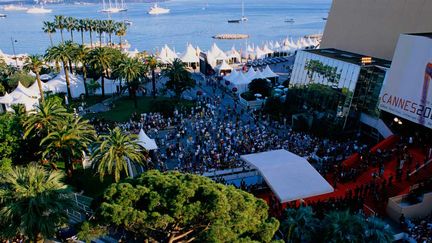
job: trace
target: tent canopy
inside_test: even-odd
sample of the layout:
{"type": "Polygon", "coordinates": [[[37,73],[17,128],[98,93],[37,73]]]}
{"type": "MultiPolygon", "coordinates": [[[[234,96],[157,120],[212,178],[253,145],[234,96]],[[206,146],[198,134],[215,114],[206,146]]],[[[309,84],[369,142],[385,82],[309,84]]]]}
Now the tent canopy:
{"type": "Polygon", "coordinates": [[[262,71],[262,75],[267,78],[271,78],[278,77],[278,75],[272,71],[268,65],[267,65],[265,69],[262,71]]]}
{"type": "Polygon", "coordinates": [[[157,150],[158,148],[158,147],[154,139],[150,139],[143,130],[144,129],[141,129],[138,136],[138,144],[148,151],[153,150],[157,150]]]}
{"type": "Polygon", "coordinates": [[[199,61],[199,57],[195,48],[190,44],[188,44],[186,51],[184,54],[181,58],[182,62],[189,63],[198,63],[199,61]]]}
{"type": "Polygon", "coordinates": [[[333,192],[334,191],[330,184],[313,168],[307,160],[299,156],[282,149],[272,151],[246,155],[241,156],[241,159],[255,167],[260,173],[282,204],[283,203],[333,192]]]}
{"type": "Polygon", "coordinates": [[[227,70],[232,71],[233,69],[230,65],[225,62],[225,59],[220,65],[216,67],[217,70],[222,71],[227,70]]]}

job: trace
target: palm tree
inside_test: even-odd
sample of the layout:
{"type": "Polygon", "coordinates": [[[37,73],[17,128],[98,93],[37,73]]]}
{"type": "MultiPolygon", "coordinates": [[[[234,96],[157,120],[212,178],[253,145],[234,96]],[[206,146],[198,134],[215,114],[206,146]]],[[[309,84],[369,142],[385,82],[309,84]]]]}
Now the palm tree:
{"type": "Polygon", "coordinates": [[[85,31],[89,30],[87,28],[87,24],[85,19],[79,19],[77,27],[77,30],[79,30],[81,34],[81,44],[84,45],[84,31],[85,31]]]}
{"type": "Polygon", "coordinates": [[[374,217],[369,217],[367,220],[366,241],[368,242],[385,243],[389,243],[394,241],[393,233],[390,229],[381,219],[374,217]]]}
{"type": "Polygon", "coordinates": [[[127,28],[126,24],[125,24],[121,22],[120,22],[116,24],[116,34],[119,38],[120,43],[119,41],[120,50],[124,49],[122,47],[122,37],[126,35],[127,28]]]}
{"type": "Polygon", "coordinates": [[[101,136],[96,148],[91,158],[100,175],[101,181],[106,174],[113,175],[116,182],[120,181],[121,173],[124,171],[127,176],[129,176],[128,169],[128,162],[130,161],[142,164],[144,159],[142,147],[138,144],[137,135],[126,135],[122,133],[120,129],[117,127],[110,131],[110,134],[101,136]]]}
{"type": "Polygon", "coordinates": [[[1,176],[0,201],[0,221],[2,225],[1,231],[4,232],[6,237],[14,237],[17,235],[23,235],[28,238],[31,242],[43,242],[44,238],[52,237],[55,234],[58,227],[68,222],[67,209],[73,208],[74,206],[70,197],[70,193],[66,186],[62,183],[63,173],[56,171],[49,172],[40,165],[31,164],[26,167],[16,167],[1,176]]]}
{"type": "Polygon", "coordinates": [[[67,31],[69,31],[71,35],[71,40],[73,43],[74,39],[73,36],[73,32],[76,27],[76,19],[72,17],[66,17],[64,22],[65,24],[65,28],[66,26],[67,31]]]}
{"type": "Polygon", "coordinates": [[[342,242],[365,242],[365,233],[366,229],[365,225],[365,221],[358,216],[350,214],[349,211],[333,211],[325,216],[323,223],[323,238],[324,242],[333,242],[337,243],[342,242]]]}
{"type": "Polygon", "coordinates": [[[156,98],[156,80],[155,71],[156,69],[159,65],[157,60],[155,56],[151,55],[153,56],[148,56],[145,61],[148,68],[149,69],[151,70],[152,80],[152,90],[153,98],[156,98]]]}
{"type": "Polygon", "coordinates": [[[71,98],[70,81],[69,76],[69,72],[68,63],[71,59],[71,55],[70,50],[65,44],[60,44],[52,47],[47,50],[45,56],[49,61],[53,61],[60,62],[62,63],[65,75],[65,77],[67,85],[67,89],[68,97],[71,98]]]}
{"type": "Polygon", "coordinates": [[[102,36],[105,31],[105,21],[101,20],[95,20],[95,29],[99,36],[99,46],[102,47],[102,36]]]}
{"type": "Polygon", "coordinates": [[[96,24],[94,20],[90,19],[85,19],[86,27],[86,28],[89,32],[90,42],[91,48],[93,48],[93,41],[92,32],[95,31],[96,27],[96,24]]]}
{"type": "Polygon", "coordinates": [[[62,43],[64,42],[63,31],[65,27],[64,21],[65,23],[65,17],[62,15],[56,15],[55,17],[55,21],[54,21],[56,29],[60,30],[61,37],[62,43]]]}
{"type": "Polygon", "coordinates": [[[115,71],[119,74],[120,77],[125,79],[127,83],[130,96],[134,97],[134,103],[136,109],[137,107],[137,99],[136,92],[138,87],[136,87],[139,82],[140,75],[143,73],[143,68],[142,63],[138,60],[139,59],[126,57],[120,63],[115,71]]]}
{"type": "Polygon", "coordinates": [[[114,21],[112,20],[106,20],[105,22],[104,20],[105,31],[108,33],[109,37],[109,43],[111,46],[112,42],[112,34],[115,33],[116,29],[116,26],[114,21]]]}
{"type": "Polygon", "coordinates": [[[60,123],[66,119],[66,117],[70,115],[64,107],[58,102],[54,99],[46,99],[37,106],[35,113],[31,113],[25,121],[24,124],[24,138],[30,136],[34,137],[35,136],[44,137],[48,134],[53,131],[58,127],[60,123]]]}
{"type": "Polygon", "coordinates": [[[301,207],[297,209],[287,209],[285,212],[285,216],[281,224],[281,228],[285,236],[286,242],[311,242],[312,238],[315,233],[317,229],[318,224],[318,220],[314,216],[314,214],[311,207],[301,207]]]}
{"type": "Polygon", "coordinates": [[[166,85],[167,89],[172,90],[175,94],[176,98],[178,99],[180,98],[182,93],[187,90],[194,87],[195,85],[195,81],[191,78],[190,74],[187,70],[185,65],[180,59],[176,58],[172,63],[168,65],[166,69],[163,71],[164,75],[169,79],[166,83],[166,85]]]}
{"type": "Polygon", "coordinates": [[[40,94],[42,103],[44,100],[44,96],[42,87],[42,83],[40,79],[40,72],[44,65],[44,63],[42,57],[39,55],[31,55],[27,57],[25,62],[24,65],[24,69],[28,71],[31,71],[36,74],[36,81],[37,81],[40,94]]]}
{"type": "Polygon", "coordinates": [[[71,73],[74,73],[72,62],[75,62],[76,60],[76,54],[78,46],[77,44],[69,40],[68,41],[64,41],[66,42],[64,43],[68,53],[69,53],[69,58],[68,62],[69,66],[69,69],[71,73]]]}
{"type": "Polygon", "coordinates": [[[81,63],[82,67],[83,76],[83,80],[84,84],[86,97],[88,96],[88,92],[86,80],[87,78],[87,70],[86,65],[88,64],[90,49],[84,45],[79,45],[76,49],[75,55],[75,60],[80,63],[81,63]]]}
{"type": "Polygon", "coordinates": [[[56,28],[55,23],[47,21],[44,21],[43,24],[42,31],[43,29],[44,33],[47,33],[49,37],[51,46],[53,46],[52,34],[56,32],[56,28]]]}
{"type": "Polygon", "coordinates": [[[89,65],[95,70],[100,73],[101,77],[102,95],[103,98],[105,96],[104,81],[105,75],[109,76],[108,75],[108,69],[109,71],[112,55],[108,47],[97,47],[91,51],[89,55],[90,56],[89,65]]]}
{"type": "Polygon", "coordinates": [[[81,118],[70,115],[64,121],[60,123],[56,130],[52,131],[46,137],[42,139],[40,145],[46,147],[42,154],[42,158],[48,158],[53,161],[64,161],[65,167],[68,177],[72,176],[74,169],[74,161],[82,161],[83,151],[87,150],[91,142],[93,142],[96,135],[96,133],[93,126],[89,124],[88,120],[81,120],[81,118]]]}

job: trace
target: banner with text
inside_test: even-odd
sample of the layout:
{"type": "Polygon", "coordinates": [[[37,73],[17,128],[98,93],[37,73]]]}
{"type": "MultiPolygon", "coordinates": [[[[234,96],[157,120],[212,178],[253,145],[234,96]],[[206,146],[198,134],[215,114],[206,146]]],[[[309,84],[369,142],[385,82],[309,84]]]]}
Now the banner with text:
{"type": "Polygon", "coordinates": [[[427,127],[432,128],[432,38],[427,36],[415,35],[401,35],[398,42],[390,70],[388,72],[380,96],[380,102],[379,107],[380,109],[427,127]]]}

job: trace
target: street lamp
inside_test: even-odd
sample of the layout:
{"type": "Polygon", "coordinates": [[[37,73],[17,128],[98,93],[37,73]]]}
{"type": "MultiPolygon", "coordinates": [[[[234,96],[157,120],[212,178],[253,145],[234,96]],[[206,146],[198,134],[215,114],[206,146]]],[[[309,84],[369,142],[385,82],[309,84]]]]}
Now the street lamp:
{"type": "Polygon", "coordinates": [[[15,38],[14,40],[11,36],[11,42],[13,51],[14,57],[16,64],[17,68],[18,67],[17,58],[15,50],[15,45],[13,44],[17,42],[17,41],[15,38]]]}
{"type": "Polygon", "coordinates": [[[397,123],[399,122],[399,119],[396,117],[392,120],[397,123]]]}

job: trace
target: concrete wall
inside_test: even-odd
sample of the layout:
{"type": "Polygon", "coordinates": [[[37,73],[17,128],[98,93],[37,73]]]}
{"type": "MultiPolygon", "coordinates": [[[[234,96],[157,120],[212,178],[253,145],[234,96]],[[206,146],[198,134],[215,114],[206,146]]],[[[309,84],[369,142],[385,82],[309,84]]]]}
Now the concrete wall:
{"type": "Polygon", "coordinates": [[[381,58],[391,60],[400,34],[405,33],[409,33],[432,32],[432,0],[333,0],[333,4],[328,18],[321,46],[323,48],[335,48],[352,52],[381,58]]]}
{"type": "Polygon", "coordinates": [[[423,197],[423,201],[417,204],[411,205],[401,205],[403,198],[408,195],[402,195],[390,198],[389,197],[387,208],[386,210],[389,217],[393,219],[394,221],[398,222],[399,218],[402,214],[409,219],[426,217],[428,215],[432,212],[432,193],[426,193],[423,197]]]}

